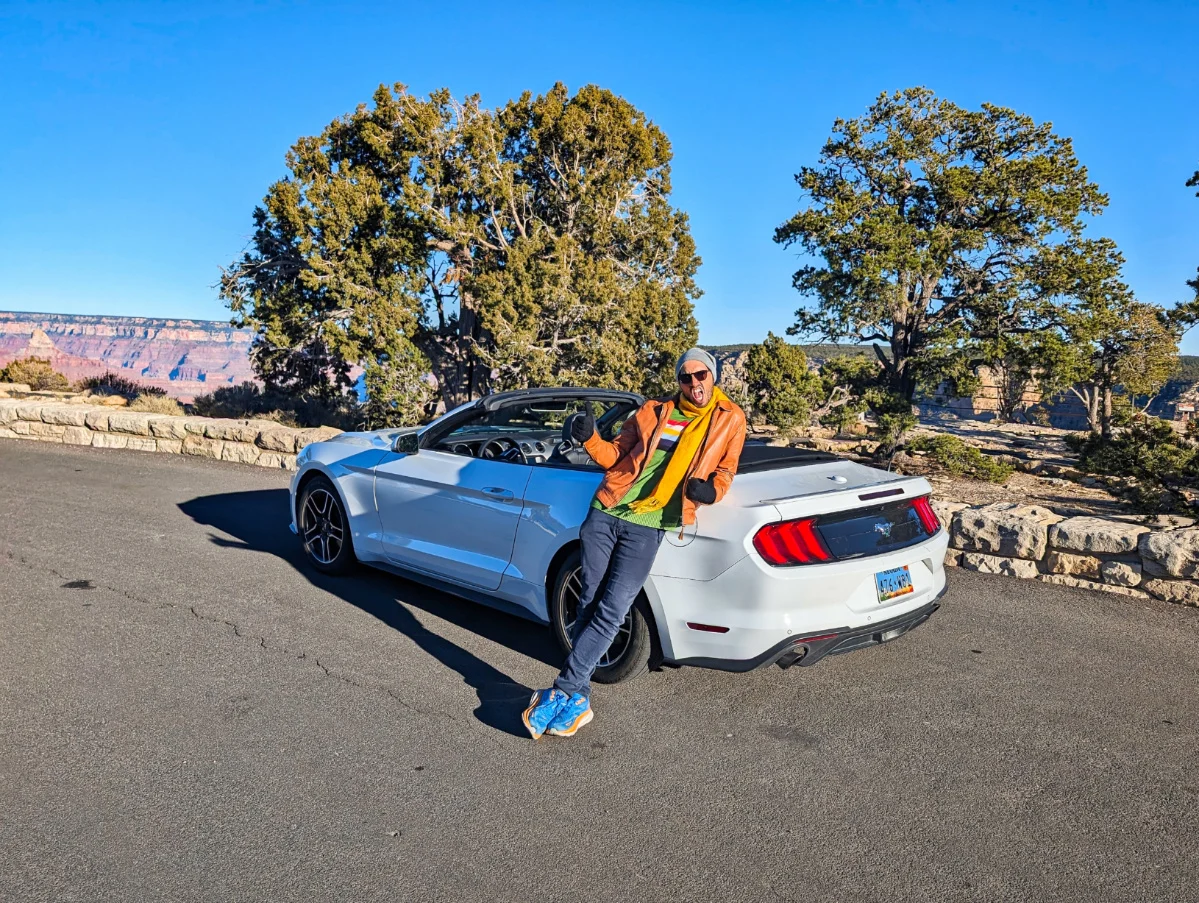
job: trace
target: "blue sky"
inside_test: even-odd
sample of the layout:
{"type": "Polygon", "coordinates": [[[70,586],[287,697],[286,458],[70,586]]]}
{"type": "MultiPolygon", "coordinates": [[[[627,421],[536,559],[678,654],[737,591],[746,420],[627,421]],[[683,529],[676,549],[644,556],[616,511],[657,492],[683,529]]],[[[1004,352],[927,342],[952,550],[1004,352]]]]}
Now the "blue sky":
{"type": "MultiPolygon", "coordinates": [[[[1199,4],[1062,2],[921,4],[896,2],[551,4],[259,3],[5,3],[0,4],[0,174],[0,309],[227,319],[212,284],[249,240],[252,209],[282,170],[289,144],[369,99],[377,84],[403,81],[420,94],[443,85],[494,106],[527,90],[597,83],[625,96],[665,129],[674,146],[674,202],[688,212],[703,264],[697,313],[704,343],[752,342],[787,328],[801,299],[789,285],[797,258],[771,241],[773,229],[799,206],[792,174],[815,159],[835,117],[860,115],[878,93],[921,84],[964,106],[995,102],[1055,123],[1111,201],[1090,231],[1114,238],[1128,259],[1126,278],[1143,299],[1167,304],[1185,297],[1199,262],[1199,199],[1183,183],[1199,166],[1199,76],[1193,48],[1199,33],[1199,4]]],[[[1183,351],[1199,354],[1199,329],[1184,340],[1183,351]]]]}

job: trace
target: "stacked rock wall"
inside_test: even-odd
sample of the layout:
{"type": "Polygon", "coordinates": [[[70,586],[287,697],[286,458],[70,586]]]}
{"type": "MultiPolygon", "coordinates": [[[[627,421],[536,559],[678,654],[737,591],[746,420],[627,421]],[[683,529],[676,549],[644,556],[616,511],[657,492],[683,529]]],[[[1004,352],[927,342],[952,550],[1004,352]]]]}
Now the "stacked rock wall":
{"type": "Polygon", "coordinates": [[[103,397],[64,401],[57,398],[26,396],[17,398],[0,397],[0,438],[21,439],[102,448],[119,448],[203,457],[223,461],[294,470],[296,455],[305,445],[326,439],[341,432],[333,428],[293,429],[268,420],[237,420],[152,414],[126,410],[103,397]]]}
{"type": "Polygon", "coordinates": [[[1007,502],[972,507],[951,501],[937,501],[934,505],[950,532],[950,549],[945,563],[965,569],[1142,597],[1151,596],[1171,602],[1199,606],[1199,528],[1193,519],[1167,516],[1139,518],[1063,517],[1044,507],[1007,502]]]}

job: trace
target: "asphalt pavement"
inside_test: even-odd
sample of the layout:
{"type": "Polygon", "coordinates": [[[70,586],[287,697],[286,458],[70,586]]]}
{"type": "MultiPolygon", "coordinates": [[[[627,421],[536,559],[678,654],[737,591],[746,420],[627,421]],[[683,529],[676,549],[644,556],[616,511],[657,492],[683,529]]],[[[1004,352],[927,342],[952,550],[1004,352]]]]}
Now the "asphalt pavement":
{"type": "Polygon", "coordinates": [[[1199,611],[1031,582],[954,571],[944,607],[931,621],[896,642],[787,671],[773,668],[742,674],[670,668],[594,694],[595,721],[571,740],[530,741],[518,722],[531,688],[549,685],[560,660],[546,629],[375,571],[335,580],[308,570],[287,527],[287,475],[197,459],[0,440],[0,901],[542,900],[547,901],[1199,901],[1199,611]]]}

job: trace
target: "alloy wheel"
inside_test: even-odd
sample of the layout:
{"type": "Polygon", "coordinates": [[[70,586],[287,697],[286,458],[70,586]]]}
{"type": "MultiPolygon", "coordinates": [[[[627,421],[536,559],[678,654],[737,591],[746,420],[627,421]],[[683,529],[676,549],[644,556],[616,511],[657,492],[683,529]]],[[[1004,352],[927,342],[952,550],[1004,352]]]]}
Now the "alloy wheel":
{"type": "MultiPolygon", "coordinates": [[[[567,638],[571,636],[577,616],[579,599],[582,591],[581,568],[575,568],[566,577],[563,583],[563,625],[567,638]]],[[[625,655],[631,642],[633,629],[633,613],[631,609],[619,628],[608,650],[598,663],[598,667],[608,667],[616,663],[625,655]]]]}
{"type": "Polygon", "coordinates": [[[345,538],[345,520],[339,501],[325,488],[316,488],[307,496],[301,516],[301,529],[305,551],[322,565],[332,565],[341,553],[345,538]]]}

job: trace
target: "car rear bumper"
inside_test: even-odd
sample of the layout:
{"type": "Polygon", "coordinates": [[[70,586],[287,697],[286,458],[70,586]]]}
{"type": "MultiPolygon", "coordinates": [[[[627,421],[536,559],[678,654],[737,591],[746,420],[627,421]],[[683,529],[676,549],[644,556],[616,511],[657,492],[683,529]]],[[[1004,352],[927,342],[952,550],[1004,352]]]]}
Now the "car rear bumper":
{"type": "Polygon", "coordinates": [[[947,591],[947,586],[942,588],[933,601],[914,610],[885,621],[858,628],[843,627],[804,637],[789,638],[751,659],[742,660],[699,657],[677,660],[673,664],[739,672],[746,672],[774,664],[787,668],[796,665],[803,667],[812,665],[829,655],[842,654],[898,638],[928,620],[940,606],[940,601],[947,591]]]}
{"type": "Polygon", "coordinates": [[[943,529],[925,542],[882,555],[810,566],[772,567],[752,552],[717,576],[707,580],[692,580],[652,574],[645,591],[654,614],[665,661],[743,671],[776,661],[791,665],[803,655],[808,665],[827,655],[874,643],[871,637],[914,626],[927,618],[939,603],[946,585],[944,559],[949,537],[943,529]],[[913,591],[898,597],[879,599],[875,574],[907,566],[913,591]]]}

